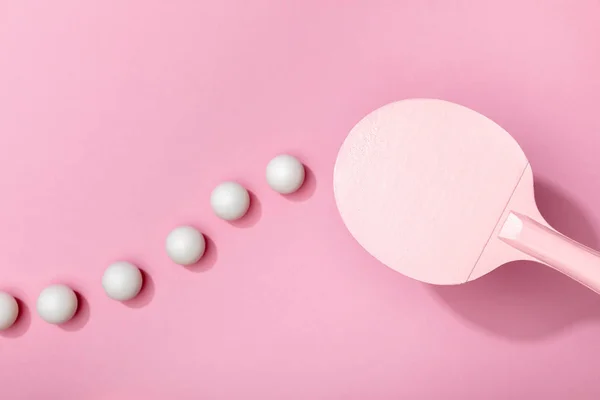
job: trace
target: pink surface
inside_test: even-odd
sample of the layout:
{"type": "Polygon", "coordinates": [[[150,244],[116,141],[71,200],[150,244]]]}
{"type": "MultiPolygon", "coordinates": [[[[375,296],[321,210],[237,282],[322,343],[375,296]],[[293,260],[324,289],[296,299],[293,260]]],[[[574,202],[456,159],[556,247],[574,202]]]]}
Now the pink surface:
{"type": "Polygon", "coordinates": [[[377,263],[349,235],[335,209],[331,172],[338,149],[352,126],[369,111],[393,100],[411,97],[438,97],[464,104],[497,121],[520,142],[535,171],[537,201],[547,221],[587,245],[597,246],[600,229],[600,121],[597,117],[600,100],[600,4],[596,1],[454,1],[281,1],[41,1],[0,1],[0,183],[1,288],[19,296],[26,308],[18,327],[0,336],[0,384],[3,399],[77,399],[110,400],[133,398],[220,399],[596,399],[600,394],[597,376],[600,341],[600,297],[556,272],[530,264],[511,264],[464,286],[438,288],[415,282],[377,263]],[[33,312],[35,297],[46,284],[58,281],[71,284],[82,294],[83,311],[64,329],[43,323],[33,312]],[[120,257],[140,263],[150,278],[141,298],[126,306],[107,299],[100,285],[102,270],[120,257]],[[166,232],[178,223],[194,223],[211,238],[207,257],[198,268],[172,266],[162,249],[166,232]],[[255,193],[251,216],[238,224],[227,224],[210,214],[209,191],[223,179],[238,179],[255,193]],[[263,171],[270,157],[283,151],[298,155],[311,169],[304,191],[288,199],[269,190],[263,171]]]}

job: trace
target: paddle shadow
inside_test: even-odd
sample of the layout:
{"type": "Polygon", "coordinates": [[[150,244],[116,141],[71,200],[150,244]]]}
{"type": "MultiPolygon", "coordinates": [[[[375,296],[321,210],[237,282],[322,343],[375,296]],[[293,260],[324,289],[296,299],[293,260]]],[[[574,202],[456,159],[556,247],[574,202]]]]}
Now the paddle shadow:
{"type": "MultiPolygon", "coordinates": [[[[600,296],[583,286],[558,272],[539,263],[522,261],[507,264],[487,275],[467,284],[455,286],[430,286],[432,293],[469,325],[501,337],[514,340],[538,340],[552,335],[564,330],[581,321],[600,319],[600,296]]],[[[579,206],[555,187],[545,182],[536,182],[535,187],[536,199],[541,213],[554,228],[568,236],[595,249],[599,241],[596,232],[579,206]]]]}

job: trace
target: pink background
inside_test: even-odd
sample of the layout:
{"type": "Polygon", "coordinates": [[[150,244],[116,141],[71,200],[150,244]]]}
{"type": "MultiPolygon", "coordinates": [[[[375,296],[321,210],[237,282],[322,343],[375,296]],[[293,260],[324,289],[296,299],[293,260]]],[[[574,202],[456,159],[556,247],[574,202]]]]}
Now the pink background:
{"type": "Polygon", "coordinates": [[[337,151],[348,130],[365,114],[386,102],[411,97],[438,97],[468,105],[496,120],[518,139],[534,167],[540,211],[558,228],[589,245],[597,246],[600,232],[600,4],[597,0],[529,1],[240,0],[186,1],[61,0],[56,2],[6,0],[0,1],[0,243],[0,288],[18,296],[24,309],[18,325],[0,336],[0,396],[4,399],[329,399],[597,399],[600,395],[600,297],[550,270],[532,264],[513,264],[465,286],[436,288],[410,280],[376,262],[350,237],[335,209],[332,190],[332,169],[337,151]],[[45,324],[35,314],[35,298],[42,288],[53,281],[71,284],[82,296],[82,310],[74,320],[62,328],[45,324]],[[147,284],[140,298],[125,305],[107,299],[99,283],[104,268],[115,259],[133,260],[147,271],[147,284]],[[162,248],[167,231],[181,223],[198,225],[211,239],[206,257],[198,267],[188,269],[171,264],[162,248]],[[212,215],[208,200],[211,189],[223,179],[237,179],[254,193],[251,215],[239,223],[229,225],[212,215]],[[311,170],[301,193],[286,199],[267,188],[263,169],[270,158],[281,151],[298,155],[311,170]]]}

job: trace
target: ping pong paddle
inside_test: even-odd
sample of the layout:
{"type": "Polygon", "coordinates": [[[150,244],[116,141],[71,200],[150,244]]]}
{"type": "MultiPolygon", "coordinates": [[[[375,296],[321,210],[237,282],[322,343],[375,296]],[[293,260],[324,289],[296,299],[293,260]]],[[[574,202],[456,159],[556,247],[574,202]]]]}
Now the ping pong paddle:
{"type": "Polygon", "coordinates": [[[388,104],[368,114],[350,132],[339,151],[334,170],[334,191],[337,207],[344,223],[357,242],[373,256],[387,266],[411,278],[433,284],[461,284],[478,278],[508,262],[518,260],[533,260],[554,268],[600,294],[600,254],[559,233],[544,220],[535,204],[531,166],[517,142],[501,127],[486,117],[466,107],[445,101],[432,99],[410,99],[388,104]]]}

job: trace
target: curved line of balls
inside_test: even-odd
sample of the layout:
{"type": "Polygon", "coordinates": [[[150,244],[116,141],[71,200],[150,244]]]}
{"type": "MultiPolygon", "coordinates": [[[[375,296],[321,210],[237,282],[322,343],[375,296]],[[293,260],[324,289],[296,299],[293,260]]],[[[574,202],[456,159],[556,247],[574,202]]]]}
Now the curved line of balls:
{"type": "MultiPolygon", "coordinates": [[[[75,316],[78,306],[77,294],[65,284],[53,284],[43,289],[37,298],[36,309],[39,316],[45,321],[51,324],[63,324],[75,316]]],[[[118,261],[105,268],[102,279],[103,289],[109,298],[119,301],[127,301],[136,297],[141,291],[143,284],[143,275],[140,269],[130,262],[118,261]]],[[[174,263],[186,266],[195,264],[203,257],[206,247],[206,241],[203,234],[191,226],[178,226],[167,235],[165,246],[167,254],[174,263]]],[[[242,218],[247,212],[250,206],[250,197],[248,191],[237,182],[229,181],[220,184],[211,192],[210,203],[214,213],[223,220],[232,221],[242,218]]],[[[266,170],[266,181],[272,189],[281,194],[290,194],[298,190],[304,182],[305,172],[303,164],[296,158],[287,154],[281,154],[272,159],[268,164],[266,170]]],[[[0,291],[0,331],[8,329],[16,322],[19,314],[19,307],[15,298],[8,293],[0,291]]]]}

